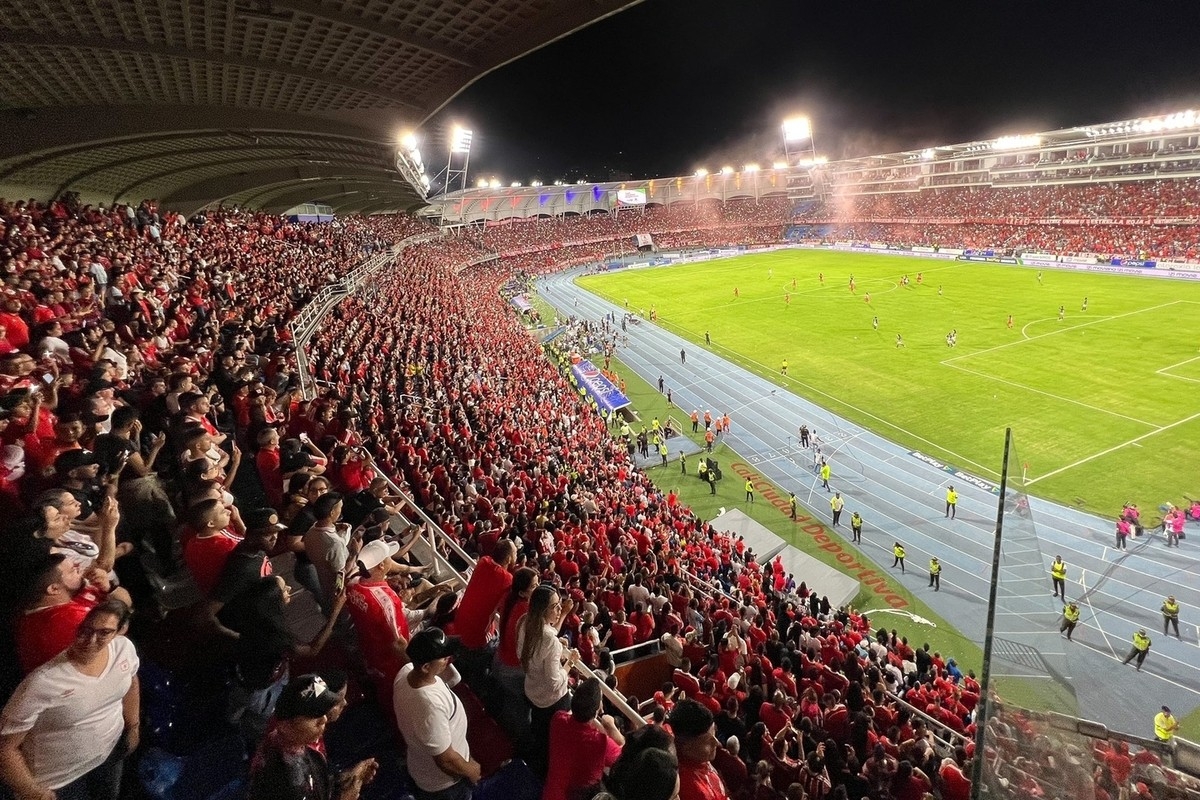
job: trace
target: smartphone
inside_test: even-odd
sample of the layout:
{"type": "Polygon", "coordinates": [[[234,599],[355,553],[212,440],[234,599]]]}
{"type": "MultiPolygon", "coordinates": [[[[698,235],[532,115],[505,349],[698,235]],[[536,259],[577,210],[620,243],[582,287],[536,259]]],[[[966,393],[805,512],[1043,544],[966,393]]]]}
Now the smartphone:
{"type": "Polygon", "coordinates": [[[53,383],[54,379],[54,375],[51,373],[45,373],[41,376],[43,381],[48,384],[53,383]]]}
{"type": "Polygon", "coordinates": [[[345,584],[345,574],[339,571],[335,578],[334,590],[335,594],[340,594],[343,592],[345,584]]]}

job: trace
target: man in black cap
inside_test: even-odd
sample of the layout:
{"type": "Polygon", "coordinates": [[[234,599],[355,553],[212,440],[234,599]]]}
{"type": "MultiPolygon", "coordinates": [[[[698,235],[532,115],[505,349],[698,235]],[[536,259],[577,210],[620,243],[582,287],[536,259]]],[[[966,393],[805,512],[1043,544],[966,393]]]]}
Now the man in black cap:
{"type": "Polygon", "coordinates": [[[339,694],[331,690],[319,675],[307,674],[293,679],[283,690],[275,706],[274,724],[260,745],[251,765],[249,797],[253,800],[357,800],[362,787],[374,779],[379,766],[375,759],[367,759],[340,773],[333,772],[317,745],[323,736],[329,713],[339,704],[339,694]]]}
{"type": "Polygon", "coordinates": [[[460,646],[458,638],[447,635],[435,626],[415,634],[408,642],[407,653],[410,662],[399,671],[394,683],[394,708],[399,729],[407,745],[408,769],[413,781],[417,800],[470,800],[473,786],[481,779],[481,764],[471,759],[467,736],[467,722],[465,708],[439,676],[449,665],[460,646]]]}
{"type": "Polygon", "coordinates": [[[280,531],[284,529],[274,509],[258,508],[246,512],[243,517],[246,527],[244,538],[229,554],[222,569],[218,582],[209,599],[207,607],[211,620],[223,634],[231,636],[232,631],[241,632],[236,620],[241,612],[237,608],[237,598],[261,579],[272,574],[272,566],[268,556],[275,548],[280,531]]]}

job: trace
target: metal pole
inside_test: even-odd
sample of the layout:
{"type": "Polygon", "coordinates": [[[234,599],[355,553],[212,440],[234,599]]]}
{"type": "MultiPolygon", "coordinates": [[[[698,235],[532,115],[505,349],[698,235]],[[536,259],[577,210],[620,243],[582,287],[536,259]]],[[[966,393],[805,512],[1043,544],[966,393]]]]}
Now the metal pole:
{"type": "Polygon", "coordinates": [[[1006,428],[993,551],[993,555],[986,624],[983,661],[981,671],[981,689],[976,711],[975,721],[977,728],[976,734],[975,757],[971,779],[971,798],[977,800],[982,796],[983,779],[986,753],[984,740],[987,720],[991,712],[990,683],[990,670],[1000,563],[1008,464],[1011,446],[1011,428],[1006,428]]]}

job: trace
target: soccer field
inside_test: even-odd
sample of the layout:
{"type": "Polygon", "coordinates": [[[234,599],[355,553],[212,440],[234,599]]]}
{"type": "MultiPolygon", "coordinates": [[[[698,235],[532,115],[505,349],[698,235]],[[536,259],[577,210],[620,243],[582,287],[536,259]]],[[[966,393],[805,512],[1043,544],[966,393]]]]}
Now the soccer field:
{"type": "Polygon", "coordinates": [[[773,379],[794,392],[891,439],[988,478],[997,478],[1005,428],[1012,426],[1033,493],[1114,517],[1124,501],[1136,501],[1154,518],[1158,504],[1200,494],[1200,285],[1191,282],[1052,270],[1014,266],[797,250],[749,255],[701,263],[580,277],[581,286],[633,311],[657,311],[658,324],[703,346],[707,330],[714,352],[773,379]],[[957,346],[949,348],[945,335],[956,329],[957,346]],[[789,375],[779,374],[785,358],[789,375]]]}

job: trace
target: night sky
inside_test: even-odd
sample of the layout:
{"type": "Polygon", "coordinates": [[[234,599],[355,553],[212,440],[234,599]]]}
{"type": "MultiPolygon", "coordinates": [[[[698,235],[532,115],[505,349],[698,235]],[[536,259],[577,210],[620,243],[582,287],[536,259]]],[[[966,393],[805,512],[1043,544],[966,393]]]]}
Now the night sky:
{"type": "MultiPolygon", "coordinates": [[[[806,2],[795,0],[648,0],[478,80],[434,120],[444,126],[461,120],[476,131],[469,178],[495,175],[507,182],[662,177],[753,162],[767,165],[781,153],[779,126],[784,117],[800,113],[812,119],[816,150],[832,160],[1200,108],[1200,2],[1096,2],[962,0],[806,2]]],[[[425,151],[445,151],[430,141],[425,151]]]]}

